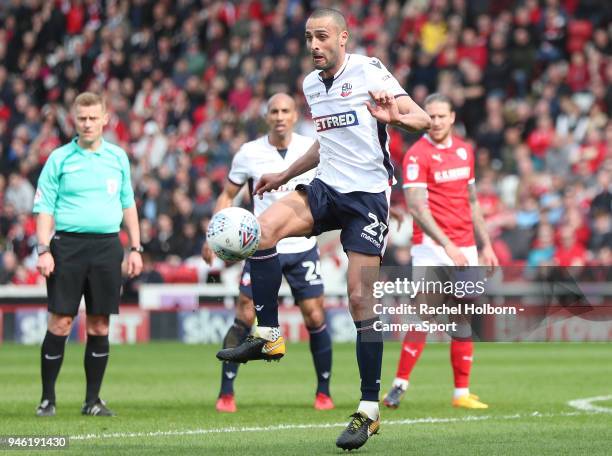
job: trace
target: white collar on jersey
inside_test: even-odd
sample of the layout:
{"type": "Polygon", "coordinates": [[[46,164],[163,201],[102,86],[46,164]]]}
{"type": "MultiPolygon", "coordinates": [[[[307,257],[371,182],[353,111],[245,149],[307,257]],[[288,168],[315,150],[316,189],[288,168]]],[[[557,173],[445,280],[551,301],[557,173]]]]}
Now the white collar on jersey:
{"type": "MultiPolygon", "coordinates": [[[[271,144],[268,133],[265,136],[266,145],[272,149],[274,149],[276,152],[278,149],[278,147],[272,144],[271,144]]],[[[293,132],[292,131],[291,138],[289,145],[287,146],[287,150],[288,152],[291,142],[293,142],[295,133],[293,132]]]]}
{"type": "MultiPolygon", "coordinates": [[[[334,74],[333,79],[334,80],[344,71],[350,59],[351,54],[347,53],[346,52],[344,62],[337,72],[334,74]]],[[[322,71],[318,73],[318,78],[322,83],[323,79],[321,75],[322,71]]]]}
{"type": "Polygon", "coordinates": [[[438,149],[448,149],[453,146],[452,134],[449,138],[449,139],[446,144],[443,144],[435,143],[427,133],[425,135],[424,133],[424,138],[431,144],[438,149]]]}

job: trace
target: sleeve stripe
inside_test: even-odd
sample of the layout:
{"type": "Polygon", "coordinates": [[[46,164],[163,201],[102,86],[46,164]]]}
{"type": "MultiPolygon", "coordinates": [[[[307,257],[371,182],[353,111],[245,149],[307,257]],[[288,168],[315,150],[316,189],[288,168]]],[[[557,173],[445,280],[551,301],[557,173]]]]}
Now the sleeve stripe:
{"type": "Polygon", "coordinates": [[[475,182],[475,178],[472,178],[468,180],[468,184],[474,184],[475,182]]]}
{"type": "Polygon", "coordinates": [[[426,188],[428,184],[424,183],[406,183],[401,187],[405,188],[418,187],[422,188],[426,188]]]}
{"type": "Polygon", "coordinates": [[[398,94],[394,96],[394,98],[398,98],[406,96],[408,96],[408,94],[406,93],[401,93],[403,94],[398,94]]]}
{"type": "Polygon", "coordinates": [[[243,183],[238,183],[229,178],[229,177],[228,175],[227,180],[232,184],[240,187],[244,185],[244,181],[243,183]]]}

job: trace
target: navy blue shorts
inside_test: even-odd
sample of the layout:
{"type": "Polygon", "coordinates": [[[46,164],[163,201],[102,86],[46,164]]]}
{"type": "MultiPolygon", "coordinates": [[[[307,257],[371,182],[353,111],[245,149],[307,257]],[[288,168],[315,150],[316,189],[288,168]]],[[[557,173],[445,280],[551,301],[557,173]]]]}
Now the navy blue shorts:
{"type": "MultiPolygon", "coordinates": [[[[320,272],[320,261],[318,247],[314,246],[313,248],[304,252],[280,254],[278,255],[281,265],[282,271],[290,287],[295,301],[313,298],[323,295],[323,283],[320,272]]],[[[242,271],[239,291],[251,299],[252,299],[251,281],[250,274],[250,261],[246,260],[242,271]]]]}
{"type": "Polygon", "coordinates": [[[296,189],[307,193],[308,201],[314,221],[314,226],[311,235],[317,235],[323,232],[340,229],[341,233],[340,240],[345,251],[351,251],[368,255],[378,255],[382,257],[386,246],[386,237],[388,233],[389,201],[386,191],[378,193],[358,192],[342,193],[338,192],[319,179],[314,179],[309,185],[298,185],[296,189]]]}

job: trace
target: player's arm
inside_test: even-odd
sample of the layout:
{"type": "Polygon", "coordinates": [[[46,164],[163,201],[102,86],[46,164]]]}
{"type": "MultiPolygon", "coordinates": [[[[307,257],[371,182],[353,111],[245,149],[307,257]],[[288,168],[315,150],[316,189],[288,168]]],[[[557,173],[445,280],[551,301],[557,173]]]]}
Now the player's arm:
{"type": "MultiPolygon", "coordinates": [[[[242,185],[238,185],[227,179],[223,190],[217,199],[213,214],[215,214],[220,211],[233,205],[233,201],[242,187],[242,185]]],[[[202,247],[202,251],[201,253],[202,257],[207,264],[211,265],[214,258],[214,253],[207,244],[206,241],[202,247]]]]}
{"type": "Polygon", "coordinates": [[[471,208],[472,218],[476,235],[482,246],[482,258],[485,266],[492,267],[500,265],[494,252],[488,232],[482,211],[477,198],[477,193],[475,183],[473,183],[468,184],[469,200],[471,208]]]}
{"type": "Polygon", "coordinates": [[[425,233],[439,244],[443,246],[447,254],[457,266],[467,266],[468,264],[466,257],[461,251],[448,237],[439,226],[436,222],[426,204],[427,198],[426,187],[419,186],[417,187],[409,187],[405,189],[405,195],[409,211],[413,218],[425,233]]]}
{"type": "Polygon", "coordinates": [[[310,147],[306,153],[297,160],[285,171],[278,173],[264,174],[257,183],[253,194],[262,197],[263,193],[274,190],[286,183],[293,178],[302,174],[316,167],[319,163],[320,156],[319,153],[319,142],[315,141],[310,147]]]}
{"type": "Polygon", "coordinates": [[[380,91],[368,92],[374,101],[374,105],[366,101],[366,105],[371,115],[381,122],[386,123],[410,132],[417,132],[429,129],[431,125],[431,120],[428,114],[413,101],[407,94],[395,96],[387,91],[384,90],[380,91]]]}
{"type": "Polygon", "coordinates": [[[410,132],[417,132],[427,130],[431,127],[431,119],[427,113],[408,95],[395,97],[398,108],[400,114],[398,119],[391,124],[410,132]]]}
{"type": "Polygon", "coordinates": [[[233,205],[233,201],[239,192],[243,185],[238,185],[228,180],[226,180],[223,190],[219,196],[216,203],[213,213],[214,214],[220,211],[233,205]]]}

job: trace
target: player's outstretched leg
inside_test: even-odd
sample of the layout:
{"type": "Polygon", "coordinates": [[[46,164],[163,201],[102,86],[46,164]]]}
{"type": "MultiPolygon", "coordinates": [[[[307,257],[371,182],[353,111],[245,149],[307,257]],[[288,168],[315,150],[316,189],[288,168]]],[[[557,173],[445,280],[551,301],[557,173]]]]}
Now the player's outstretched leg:
{"type": "Polygon", "coordinates": [[[403,342],[395,378],[390,390],[383,398],[383,404],[388,407],[393,409],[398,408],[403,397],[409,385],[409,377],[419,358],[424,348],[426,341],[426,333],[417,331],[408,331],[405,336],[403,342]]]}
{"type": "Polygon", "coordinates": [[[216,356],[219,360],[240,363],[245,363],[249,361],[262,359],[268,361],[281,359],[285,352],[285,345],[284,340],[280,333],[278,321],[278,292],[282,279],[282,271],[276,248],[271,248],[257,251],[250,259],[252,287],[253,296],[258,323],[258,327],[255,335],[248,336],[243,343],[234,348],[229,348],[219,351],[216,356]]]}
{"type": "Polygon", "coordinates": [[[243,343],[234,348],[221,350],[217,354],[217,358],[223,361],[243,363],[253,360],[263,359],[269,361],[278,360],[284,356],[286,350],[284,340],[280,333],[278,318],[278,293],[282,279],[282,271],[280,261],[275,247],[278,241],[286,237],[308,235],[312,232],[313,222],[306,195],[293,191],[275,203],[262,213],[258,219],[261,229],[260,249],[249,260],[251,268],[251,286],[258,325],[255,335],[247,337],[243,343]]]}
{"type": "MultiPolygon", "coordinates": [[[[216,404],[216,410],[220,412],[227,412],[229,413],[236,412],[237,408],[235,402],[233,385],[238,373],[238,364],[231,362],[222,362],[221,385],[219,395],[216,404]]],[[[223,342],[223,348],[231,348],[240,345],[250,333],[250,326],[236,317],[233,324],[228,330],[223,342]]]]}

